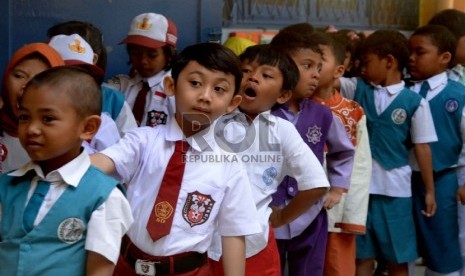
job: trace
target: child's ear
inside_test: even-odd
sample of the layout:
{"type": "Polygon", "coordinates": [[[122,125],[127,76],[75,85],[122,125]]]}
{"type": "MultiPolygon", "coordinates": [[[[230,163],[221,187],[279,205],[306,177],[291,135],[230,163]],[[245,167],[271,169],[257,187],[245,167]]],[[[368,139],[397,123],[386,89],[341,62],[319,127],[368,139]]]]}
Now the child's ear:
{"type": "Polygon", "coordinates": [[[283,104],[287,102],[292,96],[292,91],[290,90],[283,90],[278,98],[276,102],[279,104],[283,104]]]}
{"type": "Polygon", "coordinates": [[[440,55],[440,60],[441,64],[447,68],[450,63],[452,58],[452,54],[448,51],[445,52],[441,54],[440,55]]]}
{"type": "Polygon", "coordinates": [[[343,65],[339,65],[335,68],[334,79],[338,79],[344,75],[345,70],[345,66],[343,65]]]}
{"type": "Polygon", "coordinates": [[[229,113],[236,109],[240,104],[242,100],[242,96],[238,95],[234,95],[229,104],[226,110],[226,113],[229,113]]]}
{"type": "Polygon", "coordinates": [[[83,140],[91,140],[93,137],[97,132],[101,124],[101,120],[100,116],[96,115],[92,115],[87,117],[83,120],[83,128],[80,137],[83,140]]]}
{"type": "Polygon", "coordinates": [[[98,61],[99,57],[98,55],[94,53],[93,58],[93,64],[96,65],[98,61]]]}
{"type": "Polygon", "coordinates": [[[169,96],[174,96],[175,94],[175,83],[174,79],[170,76],[166,76],[163,81],[165,92],[166,95],[169,96]]]}
{"type": "Polygon", "coordinates": [[[385,57],[386,61],[386,67],[389,69],[391,69],[397,62],[393,55],[389,54],[385,57]]]}

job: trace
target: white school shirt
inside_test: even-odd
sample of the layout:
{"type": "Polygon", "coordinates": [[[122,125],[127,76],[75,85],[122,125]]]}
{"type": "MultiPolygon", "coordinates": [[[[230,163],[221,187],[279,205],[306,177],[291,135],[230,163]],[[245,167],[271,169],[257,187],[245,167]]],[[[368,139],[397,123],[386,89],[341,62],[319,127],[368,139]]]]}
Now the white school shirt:
{"type": "Polygon", "coordinates": [[[109,80],[105,85],[117,89],[123,93],[127,102],[131,109],[134,107],[136,97],[143,86],[143,82],[147,81],[150,88],[150,93],[147,92],[145,109],[142,120],[141,126],[153,126],[161,124],[166,124],[169,119],[171,119],[175,112],[174,97],[168,97],[165,93],[163,81],[165,77],[171,75],[171,71],[165,71],[163,70],[155,75],[145,79],[138,74],[133,77],[129,77],[128,75],[117,75],[109,80]]]}
{"type": "MultiPolygon", "coordinates": [[[[240,157],[246,167],[259,217],[261,228],[261,232],[257,234],[246,236],[246,257],[254,256],[265,248],[268,242],[269,230],[269,217],[272,211],[269,205],[272,200],[272,194],[276,192],[278,187],[286,175],[296,178],[298,185],[298,190],[306,190],[323,187],[329,187],[329,183],[322,167],[315,155],[305,143],[293,124],[288,121],[273,115],[269,111],[259,114],[253,121],[251,125],[246,121],[246,115],[237,110],[222,117],[224,127],[218,129],[217,135],[223,136],[226,142],[237,143],[240,149],[232,147],[240,157]]],[[[215,241],[209,251],[209,257],[218,261],[222,254],[221,245],[218,235],[215,235],[215,241]]]]}
{"type": "Polygon", "coordinates": [[[213,133],[213,128],[208,128],[186,139],[176,120],[169,120],[168,125],[160,125],[156,127],[142,127],[130,132],[115,145],[101,152],[113,160],[116,168],[116,177],[123,182],[128,184],[127,197],[132,208],[135,221],[128,234],[132,242],[140,249],[148,254],[158,256],[168,256],[184,252],[193,251],[204,253],[209,248],[215,229],[221,236],[241,236],[257,233],[261,231],[246,172],[237,156],[220,148],[216,142],[213,133]],[[182,184],[175,211],[172,226],[169,234],[154,242],[150,237],[146,229],[147,223],[153,207],[169,160],[174,151],[175,141],[185,139],[190,144],[190,148],[185,157],[186,163],[182,184]],[[201,194],[210,199],[211,205],[196,206],[195,201],[196,194],[201,194]],[[197,215],[197,222],[193,221],[189,215],[197,215]],[[206,212],[196,212],[196,208],[200,209],[205,208],[206,212]]]}
{"type": "MultiPolygon", "coordinates": [[[[430,88],[426,95],[426,98],[428,101],[436,96],[444,89],[447,84],[448,80],[448,76],[446,72],[441,73],[433,76],[424,81],[428,81],[430,88]]],[[[461,186],[465,181],[465,147],[462,147],[457,166],[458,166],[457,172],[458,182],[461,186]]],[[[465,107],[462,111],[462,118],[460,128],[461,137],[463,142],[465,142],[465,107]]],[[[413,171],[419,171],[418,165],[414,156],[411,156],[410,161],[413,171]]],[[[415,82],[411,89],[413,91],[419,93],[423,81],[418,81],[420,82],[415,82]]]]}
{"type": "MultiPolygon", "coordinates": [[[[116,264],[120,251],[121,239],[129,228],[133,221],[131,210],[129,204],[120,190],[115,187],[105,202],[95,210],[92,214],[86,229],[87,233],[85,244],[85,249],[99,254],[116,264]]],[[[56,170],[44,175],[40,166],[32,162],[26,164],[17,170],[10,173],[11,176],[24,176],[29,170],[34,170],[38,176],[31,183],[27,199],[26,206],[34,191],[38,180],[43,180],[51,183],[50,188],[44,199],[34,222],[34,226],[38,225],[60,197],[69,186],[77,187],[79,183],[91,164],[89,157],[85,150],[80,155],[65,165],[56,170]]],[[[0,218],[2,208],[0,202],[0,218]]]]}
{"type": "MultiPolygon", "coordinates": [[[[384,169],[374,158],[372,161],[372,174],[370,186],[370,194],[377,194],[395,197],[411,197],[411,174],[412,170],[409,165],[389,170],[384,169]]],[[[412,143],[429,143],[437,141],[437,136],[435,131],[434,124],[428,102],[424,99],[422,99],[419,106],[412,117],[410,132],[412,143]]],[[[402,80],[400,83],[384,87],[377,85],[374,86],[374,100],[377,113],[380,114],[387,108],[405,87],[405,84],[402,80]]],[[[343,95],[351,97],[353,100],[358,79],[354,78],[346,79],[341,77],[341,87],[344,87],[343,95]]]]}

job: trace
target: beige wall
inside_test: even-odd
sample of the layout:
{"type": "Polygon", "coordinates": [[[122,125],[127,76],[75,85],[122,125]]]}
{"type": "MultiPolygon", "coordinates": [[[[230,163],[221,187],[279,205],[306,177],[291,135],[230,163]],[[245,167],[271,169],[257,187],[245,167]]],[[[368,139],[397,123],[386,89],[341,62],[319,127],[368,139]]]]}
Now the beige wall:
{"type": "Polygon", "coordinates": [[[460,10],[465,11],[465,1],[461,0],[420,0],[419,7],[419,26],[425,25],[434,14],[442,10],[447,9],[454,8],[460,10]]]}

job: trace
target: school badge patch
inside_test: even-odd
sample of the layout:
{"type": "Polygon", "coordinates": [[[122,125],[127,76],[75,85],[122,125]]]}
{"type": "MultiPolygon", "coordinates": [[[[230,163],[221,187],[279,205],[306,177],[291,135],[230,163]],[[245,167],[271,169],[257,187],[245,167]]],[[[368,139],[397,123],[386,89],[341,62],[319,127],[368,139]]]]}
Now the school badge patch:
{"type": "Polygon", "coordinates": [[[186,201],[184,205],[182,214],[185,221],[192,227],[205,223],[208,219],[214,206],[215,202],[210,195],[206,195],[196,191],[191,193],[188,193],[186,201]]]}
{"type": "Polygon", "coordinates": [[[168,116],[165,112],[161,111],[154,110],[150,111],[149,111],[147,115],[147,126],[151,126],[152,127],[163,124],[163,125],[166,124],[168,116]]]}
{"type": "Polygon", "coordinates": [[[314,127],[309,127],[307,132],[306,135],[308,142],[313,143],[311,144],[316,144],[320,142],[320,139],[322,135],[321,130],[321,128],[316,125],[312,126],[314,127]]]}
{"type": "Polygon", "coordinates": [[[407,114],[406,110],[401,108],[398,108],[394,110],[393,111],[391,114],[391,118],[394,123],[398,125],[403,124],[407,118],[407,114]]]}
{"type": "Polygon", "coordinates": [[[459,105],[457,100],[455,99],[451,99],[447,100],[445,104],[445,108],[447,111],[447,112],[451,113],[456,111],[457,110],[459,105]]]}
{"type": "Polygon", "coordinates": [[[160,223],[165,223],[167,219],[169,219],[173,213],[174,209],[172,205],[168,202],[167,201],[163,201],[156,204],[154,210],[156,218],[156,221],[160,223]]]}
{"type": "Polygon", "coordinates": [[[86,227],[84,223],[81,219],[77,218],[68,218],[63,221],[62,221],[58,227],[57,232],[58,239],[68,244],[73,244],[82,239],[84,232],[86,229],[86,227]]]}

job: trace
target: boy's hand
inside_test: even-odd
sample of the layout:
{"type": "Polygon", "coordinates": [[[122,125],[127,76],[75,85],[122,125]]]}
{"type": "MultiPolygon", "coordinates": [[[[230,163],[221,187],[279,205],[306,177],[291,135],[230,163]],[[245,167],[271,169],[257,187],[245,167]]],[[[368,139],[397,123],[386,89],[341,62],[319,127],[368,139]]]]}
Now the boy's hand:
{"type": "Polygon", "coordinates": [[[323,202],[323,207],[328,210],[332,208],[340,202],[342,195],[345,191],[344,189],[335,187],[332,187],[328,193],[325,197],[324,204],[323,202]]]}
{"type": "Polygon", "coordinates": [[[427,217],[431,217],[434,216],[437,207],[435,199],[435,195],[434,192],[427,192],[425,196],[425,200],[426,210],[421,210],[422,214],[427,217]]]}
{"type": "Polygon", "coordinates": [[[457,192],[457,201],[458,201],[463,205],[465,205],[465,185],[464,185],[460,187],[457,192]]]}
{"type": "Polygon", "coordinates": [[[269,218],[269,221],[271,225],[273,228],[277,228],[285,224],[282,219],[282,210],[276,207],[272,206],[271,205],[272,212],[269,218]]]}

